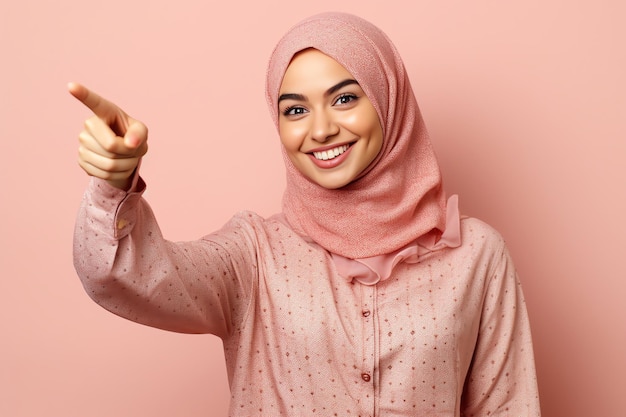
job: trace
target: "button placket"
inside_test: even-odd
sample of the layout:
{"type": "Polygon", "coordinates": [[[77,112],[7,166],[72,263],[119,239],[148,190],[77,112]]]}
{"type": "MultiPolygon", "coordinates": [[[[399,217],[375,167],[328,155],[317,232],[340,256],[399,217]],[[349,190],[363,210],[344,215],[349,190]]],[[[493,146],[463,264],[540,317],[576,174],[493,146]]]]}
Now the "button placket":
{"type": "MultiPolygon", "coordinates": [[[[362,361],[362,365],[359,371],[361,383],[368,383],[374,390],[374,372],[376,365],[376,357],[377,343],[374,306],[376,286],[361,285],[361,300],[360,313],[363,332],[362,361]]],[[[373,391],[371,397],[373,402],[374,395],[373,391]]]]}

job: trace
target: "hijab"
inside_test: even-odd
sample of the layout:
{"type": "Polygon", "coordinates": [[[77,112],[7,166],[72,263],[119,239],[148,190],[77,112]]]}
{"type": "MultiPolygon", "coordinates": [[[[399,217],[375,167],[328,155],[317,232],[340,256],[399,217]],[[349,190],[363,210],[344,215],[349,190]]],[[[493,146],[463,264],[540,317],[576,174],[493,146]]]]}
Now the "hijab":
{"type": "MultiPolygon", "coordinates": [[[[371,264],[384,263],[389,270],[399,262],[440,248],[460,245],[456,196],[448,203],[442,187],[440,170],[402,61],[395,47],[384,33],[371,23],[359,17],[344,13],[323,13],[306,19],[292,27],[277,44],[270,58],[266,80],[266,97],[272,118],[277,128],[279,123],[278,104],[279,90],[288,65],[296,53],[309,48],[314,48],[334,59],[352,74],[376,109],[383,131],[383,145],[377,156],[354,182],[338,189],[326,189],[304,176],[291,162],[283,149],[287,178],[282,207],[285,220],[297,233],[308,238],[331,253],[338,267],[346,272],[353,260],[358,260],[369,269],[381,269],[371,264]],[[406,255],[407,248],[413,248],[410,255],[406,255]]],[[[378,279],[384,279],[389,274],[377,272],[378,279]]]]}

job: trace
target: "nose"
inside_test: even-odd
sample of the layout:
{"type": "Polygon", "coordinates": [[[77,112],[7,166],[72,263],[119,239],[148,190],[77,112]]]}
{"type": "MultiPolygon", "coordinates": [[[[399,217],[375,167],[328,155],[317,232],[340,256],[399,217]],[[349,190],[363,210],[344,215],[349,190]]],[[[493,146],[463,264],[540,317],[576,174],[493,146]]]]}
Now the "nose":
{"type": "Polygon", "coordinates": [[[318,142],[323,143],[339,133],[339,126],[329,111],[324,110],[314,111],[310,119],[312,124],[311,129],[311,133],[312,139],[318,142]]]}

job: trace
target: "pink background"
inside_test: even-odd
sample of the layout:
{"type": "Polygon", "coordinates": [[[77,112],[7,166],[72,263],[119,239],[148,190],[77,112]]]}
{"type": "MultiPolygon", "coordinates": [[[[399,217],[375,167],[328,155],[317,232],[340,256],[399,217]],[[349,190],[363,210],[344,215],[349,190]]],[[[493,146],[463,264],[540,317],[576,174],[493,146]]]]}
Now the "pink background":
{"type": "Polygon", "coordinates": [[[263,87],[266,61],[276,40],[291,24],[312,13],[334,9],[355,12],[379,25],[390,35],[402,53],[437,150],[449,193],[460,193],[463,212],[487,220],[506,236],[523,281],[532,320],[544,415],[551,417],[623,416],[626,361],[625,245],[626,115],[625,3],[620,0],[433,1],[383,1],[371,6],[360,0],[302,2],[266,1],[253,2],[149,1],[5,0],[0,7],[0,123],[2,196],[0,206],[0,295],[0,416],[225,416],[229,395],[219,338],[173,334],[126,322],[98,308],[83,292],[70,260],[73,219],[87,180],[76,164],[77,135],[88,113],[64,91],[67,80],[81,81],[110,98],[151,127],[150,152],[142,171],[150,186],[147,194],[166,236],[174,240],[193,239],[222,225],[236,210],[251,209],[268,216],[278,210],[284,182],[278,140],[264,104],[263,87]]]}

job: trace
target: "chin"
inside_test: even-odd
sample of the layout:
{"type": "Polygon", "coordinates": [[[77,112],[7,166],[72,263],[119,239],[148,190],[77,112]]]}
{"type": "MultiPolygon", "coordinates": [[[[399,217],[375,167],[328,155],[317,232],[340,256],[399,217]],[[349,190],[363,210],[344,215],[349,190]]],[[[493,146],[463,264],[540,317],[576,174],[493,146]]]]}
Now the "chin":
{"type": "Polygon", "coordinates": [[[326,189],[330,190],[339,189],[343,187],[348,184],[328,184],[328,185],[320,183],[317,183],[317,184],[326,189]]]}
{"type": "Polygon", "coordinates": [[[335,189],[339,189],[348,185],[355,179],[349,176],[348,178],[309,178],[314,182],[320,186],[327,189],[331,190],[335,189]]]}

